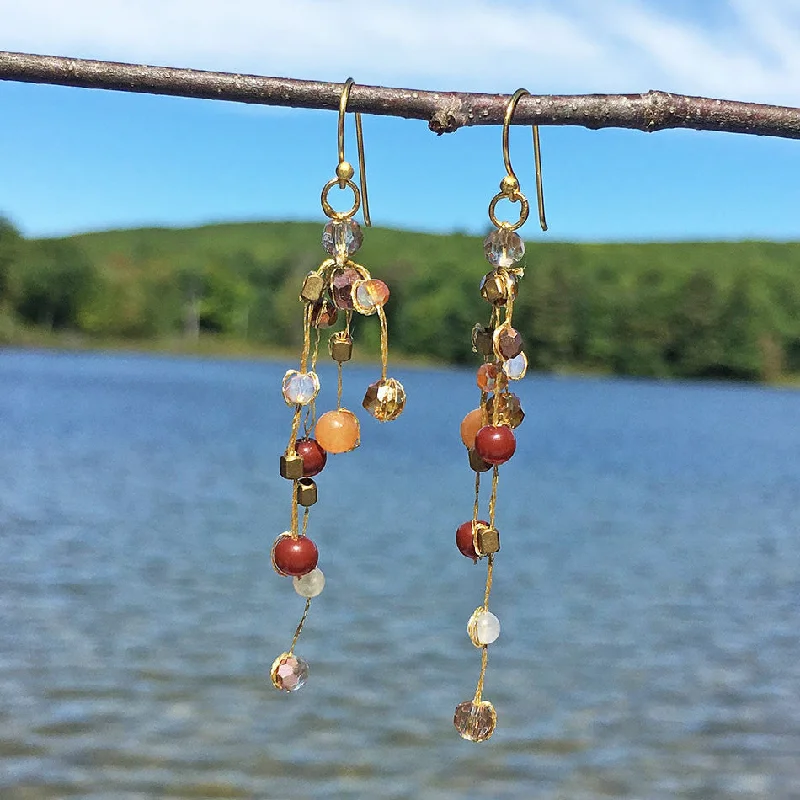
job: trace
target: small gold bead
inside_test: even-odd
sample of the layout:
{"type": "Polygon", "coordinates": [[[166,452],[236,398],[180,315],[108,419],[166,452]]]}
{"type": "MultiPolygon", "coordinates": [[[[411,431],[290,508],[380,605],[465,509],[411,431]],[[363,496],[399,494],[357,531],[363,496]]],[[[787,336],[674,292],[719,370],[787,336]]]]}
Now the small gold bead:
{"type": "Polygon", "coordinates": [[[492,553],[498,552],[500,548],[499,532],[495,529],[478,522],[474,527],[473,534],[473,545],[478,556],[482,557],[492,553]]]}
{"type": "Polygon", "coordinates": [[[315,272],[311,272],[306,277],[303,283],[300,294],[300,299],[312,303],[316,303],[321,299],[325,286],[325,282],[322,276],[315,272]]]}
{"type": "Polygon", "coordinates": [[[290,455],[283,454],[280,458],[280,473],[281,477],[291,480],[297,480],[303,477],[303,464],[302,457],[296,454],[290,455]]]}
{"type": "Polygon", "coordinates": [[[329,349],[331,357],[338,362],[345,362],[351,360],[353,345],[352,339],[343,332],[339,332],[330,337],[329,343],[329,349]]]}
{"type": "Polygon", "coordinates": [[[305,507],[309,507],[317,502],[317,487],[313,479],[309,478],[302,478],[298,481],[297,488],[297,503],[305,507]]]}
{"type": "Polygon", "coordinates": [[[354,175],[354,168],[348,161],[341,161],[336,169],[336,175],[339,180],[344,181],[350,180],[354,175]]]}
{"type": "Polygon", "coordinates": [[[500,192],[512,198],[520,190],[520,184],[516,177],[507,174],[500,182],[500,192]]]}
{"type": "Polygon", "coordinates": [[[499,306],[505,305],[508,300],[516,296],[517,291],[516,280],[513,275],[509,274],[505,270],[488,272],[482,280],[480,288],[481,294],[483,298],[494,305],[499,306]]]}

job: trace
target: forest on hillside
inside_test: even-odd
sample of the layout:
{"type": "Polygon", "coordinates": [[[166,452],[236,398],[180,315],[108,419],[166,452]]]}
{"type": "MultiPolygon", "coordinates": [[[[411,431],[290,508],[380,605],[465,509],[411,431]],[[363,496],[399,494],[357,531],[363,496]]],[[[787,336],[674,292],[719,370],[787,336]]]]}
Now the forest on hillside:
{"type": "MultiPolygon", "coordinates": [[[[539,235],[526,243],[525,271],[513,317],[532,367],[540,370],[597,371],[624,375],[777,381],[800,373],[800,243],[751,242],[619,244],[552,243],[539,235]]],[[[250,223],[213,225],[191,229],[145,229],[96,233],[58,239],[24,239],[10,222],[0,220],[0,345],[66,341],[81,345],[169,343],[177,349],[211,338],[234,351],[243,344],[283,353],[298,347],[301,336],[301,307],[297,295],[304,276],[326,257],[320,243],[320,223],[250,223]]],[[[489,308],[477,288],[487,269],[480,236],[423,234],[375,228],[367,230],[356,260],[390,285],[391,297],[386,307],[393,351],[406,357],[475,364],[469,333],[475,322],[488,320],[489,308]]],[[[377,325],[355,327],[356,344],[363,356],[378,352],[377,325]]]]}

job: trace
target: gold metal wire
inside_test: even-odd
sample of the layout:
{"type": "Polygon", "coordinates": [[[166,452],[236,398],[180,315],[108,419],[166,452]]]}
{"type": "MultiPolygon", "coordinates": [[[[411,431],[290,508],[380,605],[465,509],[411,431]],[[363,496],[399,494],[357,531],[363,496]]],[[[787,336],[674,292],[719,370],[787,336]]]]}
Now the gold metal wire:
{"type": "MultiPolygon", "coordinates": [[[[367,188],[362,121],[361,114],[356,111],[355,116],[358,156],[360,193],[363,200],[362,211],[366,227],[371,226],[367,188]]],[[[345,120],[346,110],[351,88],[354,84],[353,78],[349,77],[345,82],[340,96],[338,126],[338,152],[339,166],[345,163],[345,120]]],[[[340,188],[344,188],[347,182],[339,176],[338,181],[340,188]]],[[[357,202],[354,208],[346,217],[355,214],[358,208],[357,202]]]]}
{"type": "MultiPolygon", "coordinates": [[[[526,95],[531,96],[525,88],[519,88],[512,96],[507,105],[504,120],[502,136],[502,143],[504,163],[507,174],[519,186],[518,180],[511,164],[509,142],[509,132],[511,121],[519,99],[526,95]]],[[[543,191],[540,140],[538,126],[533,124],[532,128],[538,211],[541,230],[547,231],[543,191]]]]}
{"type": "Polygon", "coordinates": [[[388,372],[388,336],[387,321],[385,313],[382,307],[378,305],[377,312],[380,322],[381,365],[382,368],[381,373],[382,380],[386,380],[388,372]]]}
{"type": "Polygon", "coordinates": [[[301,633],[309,612],[311,602],[311,598],[307,598],[304,611],[297,627],[288,653],[293,654],[294,649],[301,633]]]}

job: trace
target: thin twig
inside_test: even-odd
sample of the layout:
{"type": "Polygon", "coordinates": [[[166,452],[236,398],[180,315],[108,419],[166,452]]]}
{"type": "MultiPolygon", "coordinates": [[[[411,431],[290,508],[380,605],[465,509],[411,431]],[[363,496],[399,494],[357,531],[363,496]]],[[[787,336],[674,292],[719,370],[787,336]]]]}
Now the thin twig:
{"type": "MultiPolygon", "coordinates": [[[[139,65],[0,51],[0,80],[15,81],[231,101],[266,105],[337,110],[342,84],[139,65]]],[[[618,95],[563,95],[523,96],[513,118],[514,124],[577,125],[593,129],[615,127],[652,132],[673,127],[800,139],[800,109],[787,107],[687,96],[652,90],[642,94],[618,95]]],[[[371,114],[426,120],[431,130],[440,135],[468,125],[501,125],[508,95],[498,94],[440,92],[358,85],[352,89],[347,110],[371,114]]]]}

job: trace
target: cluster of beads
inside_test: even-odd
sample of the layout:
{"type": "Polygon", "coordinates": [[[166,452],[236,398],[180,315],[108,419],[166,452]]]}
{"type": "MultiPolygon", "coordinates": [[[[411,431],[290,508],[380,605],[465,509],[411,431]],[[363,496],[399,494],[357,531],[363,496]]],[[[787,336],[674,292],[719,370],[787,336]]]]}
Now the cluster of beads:
{"type": "Polygon", "coordinates": [[[482,650],[480,678],[473,699],[458,704],[454,716],[454,724],[460,735],[467,740],[478,742],[488,739],[494,731],[497,717],[493,705],[482,697],[489,647],[500,635],[500,621],[489,609],[494,557],[501,547],[499,533],[494,524],[499,468],[514,455],[516,448],[515,430],[525,418],[518,397],[509,390],[510,382],[523,378],[528,367],[521,335],[511,326],[518,281],[524,272],[517,264],[524,255],[524,244],[515,231],[503,223],[486,237],[484,248],[486,257],[493,268],[481,281],[481,295],[493,306],[489,326],[475,325],[472,335],[473,350],[482,356],[483,362],[477,372],[476,381],[481,393],[480,405],[464,417],[460,429],[461,439],[469,454],[469,464],[475,475],[475,500],[472,519],[460,525],[456,532],[456,545],[461,554],[477,563],[478,559],[487,559],[487,576],[484,602],[471,616],[467,626],[467,632],[473,644],[482,650]],[[487,520],[479,519],[481,474],[492,470],[492,483],[487,520]]]}
{"type": "Polygon", "coordinates": [[[342,365],[352,358],[353,342],[350,330],[353,311],[366,316],[377,314],[381,324],[382,375],[366,391],[363,407],[380,422],[396,419],[405,407],[405,393],[401,383],[387,376],[387,325],[383,307],[389,297],[389,289],[382,281],[373,279],[367,270],[349,259],[362,244],[363,236],[359,225],[351,216],[355,209],[348,215],[335,214],[325,226],[322,238],[323,247],[331,257],[324,260],[320,267],[306,276],[300,292],[300,300],[304,302],[304,344],[299,369],[287,371],[281,384],[285,403],[295,409],[289,445],[280,460],[280,474],[293,483],[290,529],[277,537],[272,548],[272,564],[279,575],[292,577],[295,591],[306,599],[306,606],[290,649],[275,660],[270,673],[273,685],[280,690],[292,692],[300,688],[308,678],[308,663],[293,652],[307,615],[311,599],[322,592],[326,579],[319,568],[317,547],[307,535],[309,507],[317,502],[317,487],[314,479],[325,467],[328,455],[353,451],[360,443],[360,424],[356,415],[342,406],[342,365]],[[337,407],[316,418],[316,400],[320,390],[320,380],[315,371],[321,330],[333,327],[341,315],[345,318],[345,327],[329,336],[329,351],[339,370],[337,407]],[[298,507],[305,507],[301,526],[298,507]],[[312,329],[317,332],[312,346],[312,329]],[[299,436],[302,422],[305,435],[299,436]]]}

